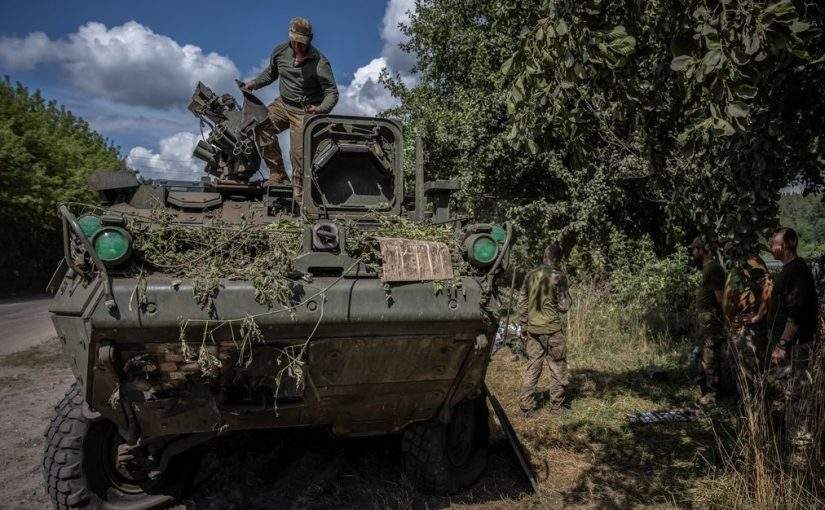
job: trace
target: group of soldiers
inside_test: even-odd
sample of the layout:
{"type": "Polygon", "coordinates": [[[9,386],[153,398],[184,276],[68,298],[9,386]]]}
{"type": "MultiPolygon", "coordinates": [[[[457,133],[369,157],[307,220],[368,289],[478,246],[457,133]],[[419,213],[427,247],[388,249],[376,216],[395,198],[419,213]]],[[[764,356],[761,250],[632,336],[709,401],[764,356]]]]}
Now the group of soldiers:
{"type": "MultiPolygon", "coordinates": [[[[818,304],[815,280],[809,265],[797,254],[798,236],[792,228],[780,228],[771,237],[769,251],[782,266],[777,275],[772,275],[763,259],[755,253],[733,261],[727,274],[707,243],[698,237],[691,245],[692,256],[702,275],[695,298],[699,334],[701,407],[713,406],[721,391],[720,380],[733,381],[741,399],[761,403],[767,411],[771,424],[789,444],[790,458],[793,464],[804,467],[809,459],[815,439],[812,435],[814,412],[812,404],[812,360],[816,345],[818,321],[818,304]]],[[[522,288],[519,306],[521,331],[528,360],[520,392],[520,407],[528,416],[541,406],[537,386],[545,362],[550,373],[549,406],[552,410],[563,409],[569,379],[562,319],[571,303],[567,282],[560,265],[562,250],[554,244],[545,250],[543,264],[526,275],[522,288]]]]}
{"type": "Polygon", "coordinates": [[[734,382],[740,399],[751,405],[756,403],[765,407],[771,425],[787,443],[790,462],[799,467],[807,466],[814,444],[813,429],[815,417],[812,365],[817,346],[818,300],[815,278],[808,263],[797,254],[799,235],[792,228],[781,228],[772,234],[768,250],[782,266],[777,275],[772,275],[763,259],[754,253],[734,260],[727,275],[706,244],[699,238],[692,243],[693,258],[701,268],[702,276],[696,295],[701,357],[700,386],[702,393],[699,403],[704,406],[715,404],[725,379],[734,382]]]}

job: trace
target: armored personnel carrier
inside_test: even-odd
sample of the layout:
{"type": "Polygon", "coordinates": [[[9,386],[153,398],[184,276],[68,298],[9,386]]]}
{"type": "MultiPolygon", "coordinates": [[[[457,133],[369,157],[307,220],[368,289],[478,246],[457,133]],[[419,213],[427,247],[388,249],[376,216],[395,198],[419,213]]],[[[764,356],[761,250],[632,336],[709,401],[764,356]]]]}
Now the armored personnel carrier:
{"type": "Polygon", "coordinates": [[[336,437],[401,434],[403,463],[409,476],[424,490],[439,493],[457,492],[473,482],[484,469],[489,430],[483,383],[495,328],[489,316],[493,283],[507,255],[511,237],[509,225],[473,224],[450,217],[448,196],[457,186],[449,181],[425,181],[419,150],[413,193],[405,193],[402,166],[402,131],[396,121],[320,114],[306,121],[303,134],[304,188],[298,204],[290,188],[254,181],[261,163],[254,140],[255,126],[266,119],[262,104],[248,93],[241,108],[230,95],[220,97],[199,83],[190,108],[210,129],[194,151],[211,178],[191,188],[144,183],[128,172],[94,173],[89,184],[99,192],[103,207],[90,213],[62,206],[64,258],[50,285],[54,297],[50,309],[66,361],[77,379],[57,406],[49,427],[43,463],[46,484],[55,508],[147,508],[168,504],[185,492],[198,466],[198,452],[223,431],[314,426],[327,428],[336,437]],[[171,267],[147,264],[133,226],[152,222],[159,210],[183,231],[203,229],[220,221],[220,229],[255,229],[289,220],[297,227],[294,242],[299,247],[288,272],[269,276],[283,279],[288,298],[278,305],[262,299],[254,281],[223,278],[206,303],[196,298],[198,283],[176,275],[171,267]],[[391,219],[450,229],[455,243],[379,236],[381,223],[391,219]],[[373,234],[381,252],[377,263],[363,260],[351,252],[352,240],[373,234]],[[249,346],[238,338],[254,330],[249,346]]]}

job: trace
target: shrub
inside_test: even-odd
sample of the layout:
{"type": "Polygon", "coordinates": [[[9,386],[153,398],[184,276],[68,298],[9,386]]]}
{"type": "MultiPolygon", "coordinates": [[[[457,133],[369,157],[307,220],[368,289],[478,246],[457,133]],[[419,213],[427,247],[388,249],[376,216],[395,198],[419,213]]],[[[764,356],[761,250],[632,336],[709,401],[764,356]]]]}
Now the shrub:
{"type": "MultiPolygon", "coordinates": [[[[652,333],[682,336],[690,332],[692,321],[692,296],[698,282],[699,273],[688,269],[687,252],[678,252],[661,258],[655,253],[653,242],[647,236],[635,241],[621,235],[613,235],[606,260],[598,260],[574,251],[571,255],[571,271],[579,281],[590,284],[600,281],[609,295],[609,302],[618,313],[618,318],[626,328],[630,323],[637,323],[650,329],[652,333]]],[[[581,290],[594,289],[593,285],[584,285],[581,290]]]]}

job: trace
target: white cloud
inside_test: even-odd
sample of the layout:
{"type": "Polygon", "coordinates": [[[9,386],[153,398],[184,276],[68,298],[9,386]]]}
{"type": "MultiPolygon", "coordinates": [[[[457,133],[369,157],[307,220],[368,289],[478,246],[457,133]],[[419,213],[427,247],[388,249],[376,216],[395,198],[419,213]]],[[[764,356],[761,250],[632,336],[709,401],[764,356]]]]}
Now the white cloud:
{"type": "Polygon", "coordinates": [[[407,40],[406,36],[401,32],[400,24],[408,25],[410,20],[410,13],[415,12],[415,0],[390,0],[384,13],[381,32],[384,43],[382,54],[386,59],[390,68],[403,75],[409,75],[416,62],[416,55],[405,52],[398,46],[407,40]]]}
{"type": "Polygon", "coordinates": [[[20,70],[30,70],[38,64],[42,62],[46,62],[54,58],[52,50],[53,43],[46,34],[39,32],[28,34],[25,38],[4,37],[0,37],[0,60],[6,68],[20,70]]]}
{"type": "Polygon", "coordinates": [[[416,56],[405,52],[398,46],[406,40],[398,25],[409,23],[409,14],[415,10],[415,0],[389,0],[382,20],[381,37],[384,42],[381,55],[355,71],[352,81],[347,85],[341,88],[339,104],[335,111],[339,113],[372,116],[398,104],[379,80],[381,72],[385,68],[393,75],[400,74],[402,81],[408,86],[414,85],[417,77],[411,72],[416,62],[416,56]]]}
{"type": "MultiPolygon", "coordinates": [[[[133,147],[129,152],[126,158],[126,162],[129,167],[139,171],[144,178],[199,181],[202,176],[206,175],[204,171],[205,163],[191,155],[201,137],[201,133],[180,132],[160,140],[157,152],[142,146],[133,147]]],[[[289,132],[285,131],[278,136],[282,150],[287,173],[291,176],[291,163],[288,152],[289,144],[289,132]]],[[[266,164],[262,162],[261,176],[269,175],[264,169],[266,164]]],[[[208,138],[209,132],[205,131],[204,135],[208,138]]]]}
{"type": "Polygon", "coordinates": [[[374,116],[383,111],[396,105],[397,101],[393,98],[388,90],[378,80],[383,69],[387,68],[387,59],[383,57],[374,59],[368,64],[357,69],[350,84],[340,90],[340,105],[337,109],[337,113],[374,116]]]}
{"type": "Polygon", "coordinates": [[[240,74],[234,63],[228,58],[213,52],[206,53],[196,45],[181,45],[169,37],[155,33],[148,28],[134,21],[130,21],[122,25],[109,28],[99,22],[89,22],[64,39],[53,40],[43,33],[32,33],[23,38],[0,37],[0,65],[10,69],[31,69],[42,64],[56,64],[74,86],[91,94],[103,96],[123,104],[165,108],[186,104],[198,80],[218,91],[229,91],[234,87],[233,79],[240,74]]]}
{"type": "Polygon", "coordinates": [[[139,171],[144,177],[154,179],[165,179],[198,181],[203,174],[204,163],[191,155],[201,135],[188,132],[180,132],[160,140],[158,153],[139,145],[130,150],[126,160],[128,166],[139,171]]]}

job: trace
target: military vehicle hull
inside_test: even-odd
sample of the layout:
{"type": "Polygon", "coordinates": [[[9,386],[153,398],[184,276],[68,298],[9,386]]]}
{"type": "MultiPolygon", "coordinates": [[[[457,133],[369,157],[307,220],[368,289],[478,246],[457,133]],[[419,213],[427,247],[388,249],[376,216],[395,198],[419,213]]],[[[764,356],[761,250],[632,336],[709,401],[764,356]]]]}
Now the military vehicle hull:
{"type": "Polygon", "coordinates": [[[483,288],[474,278],[463,278],[461,292],[435,292],[430,282],[394,286],[389,300],[384,286],[378,278],[317,278],[294,286],[296,305],[290,310],[271,310],[255,301],[251,283],[225,280],[210,313],[194,302],[190,285],[162,277],[148,279],[145,289],[147,305],[134,306],[137,283],[134,278],[113,278],[111,287],[117,314],[107,304],[100,280],[83,285],[75,277],[64,280],[51,306],[54,325],[63,343],[65,359],[74,372],[88,407],[140,438],[221,430],[325,425],[340,436],[397,433],[413,422],[429,419],[463,399],[480,396],[491,344],[490,322],[479,305],[483,288]],[[225,318],[255,316],[264,338],[246,347],[249,361],[241,355],[238,327],[223,326],[211,332],[204,345],[222,364],[217,374],[204,378],[201,366],[185,359],[180,340],[181,316],[191,320],[186,331],[197,347],[203,330],[212,330],[225,318]],[[301,348],[311,334],[300,384],[292,378],[280,389],[281,399],[255,399],[263,391],[276,394],[274,376],[280,369],[276,360],[285,347],[301,348]],[[245,391],[253,380],[256,392],[245,391]]]}

